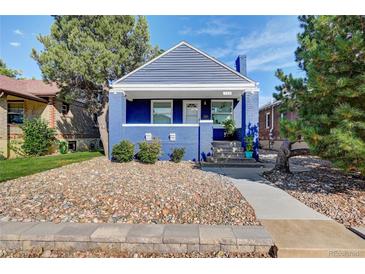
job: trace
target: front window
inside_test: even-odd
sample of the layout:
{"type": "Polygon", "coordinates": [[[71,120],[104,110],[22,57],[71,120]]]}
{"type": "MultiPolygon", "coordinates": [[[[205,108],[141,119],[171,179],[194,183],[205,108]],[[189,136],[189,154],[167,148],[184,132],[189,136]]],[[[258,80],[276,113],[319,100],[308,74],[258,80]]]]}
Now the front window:
{"type": "Polygon", "coordinates": [[[171,124],[172,122],[172,101],[152,101],[152,123],[155,124],[171,124]]]}
{"type": "Polygon", "coordinates": [[[232,100],[226,101],[215,101],[213,100],[211,104],[211,109],[213,124],[222,124],[225,120],[229,119],[233,119],[233,102],[232,100]]]}
{"type": "Polygon", "coordinates": [[[22,124],[24,119],[24,103],[22,102],[9,102],[8,105],[8,123],[13,124],[22,124]]]}
{"type": "Polygon", "coordinates": [[[271,115],[268,111],[268,113],[266,113],[265,118],[265,122],[266,128],[270,128],[271,120],[271,115]]]}

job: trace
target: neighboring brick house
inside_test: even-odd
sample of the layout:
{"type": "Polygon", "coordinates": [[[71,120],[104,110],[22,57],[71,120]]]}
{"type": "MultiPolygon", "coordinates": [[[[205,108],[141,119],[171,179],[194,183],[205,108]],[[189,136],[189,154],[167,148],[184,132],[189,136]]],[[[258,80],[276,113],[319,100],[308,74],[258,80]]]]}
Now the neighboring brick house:
{"type": "Polygon", "coordinates": [[[25,119],[40,118],[48,122],[50,127],[55,129],[57,139],[61,140],[63,139],[68,141],[70,150],[86,150],[97,147],[99,143],[99,132],[93,116],[88,113],[81,102],[75,101],[69,104],[62,101],[57,98],[59,90],[55,84],[47,84],[40,80],[17,80],[6,76],[0,75],[0,153],[7,157],[13,157],[17,154],[12,150],[8,148],[10,144],[22,143],[22,131],[19,126],[25,119]]]}
{"type": "MultiPolygon", "coordinates": [[[[276,101],[263,105],[259,110],[259,140],[261,148],[270,149],[279,149],[284,139],[280,134],[280,120],[284,118],[290,120],[295,120],[298,116],[297,112],[292,112],[280,113],[280,101],[276,101]]],[[[295,146],[297,148],[306,148],[309,146],[304,142],[296,143],[295,146]]]]}

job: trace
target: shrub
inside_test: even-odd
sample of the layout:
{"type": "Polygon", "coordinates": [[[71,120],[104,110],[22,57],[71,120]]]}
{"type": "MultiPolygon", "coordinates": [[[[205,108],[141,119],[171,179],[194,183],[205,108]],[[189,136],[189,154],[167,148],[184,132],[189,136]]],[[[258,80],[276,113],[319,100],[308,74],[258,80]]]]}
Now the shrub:
{"type": "Polygon", "coordinates": [[[138,158],[141,162],[146,163],[152,164],[156,163],[161,153],[161,145],[159,141],[160,140],[153,140],[153,141],[149,143],[145,141],[140,143],[139,142],[139,147],[140,151],[138,153],[138,158]]]}
{"type": "Polygon", "coordinates": [[[3,153],[3,152],[0,151],[0,162],[2,160],[6,160],[6,158],[3,153]]]}
{"type": "Polygon", "coordinates": [[[59,142],[59,152],[62,154],[66,154],[68,151],[68,142],[67,142],[63,140],[59,142]]]}
{"type": "Polygon", "coordinates": [[[47,154],[50,148],[54,144],[55,138],[55,129],[49,128],[47,123],[40,119],[34,119],[32,120],[25,120],[21,128],[24,134],[24,141],[21,147],[22,151],[27,155],[32,156],[38,156],[47,154]]]}
{"type": "Polygon", "coordinates": [[[133,160],[134,156],[134,144],[127,140],[123,140],[118,144],[114,145],[112,151],[112,159],[117,162],[129,162],[133,160]]]}
{"type": "Polygon", "coordinates": [[[235,132],[236,129],[234,120],[232,119],[227,119],[223,121],[223,125],[225,130],[226,137],[229,139],[233,139],[235,132]]]}
{"type": "Polygon", "coordinates": [[[253,139],[254,139],[252,135],[249,135],[245,137],[246,152],[247,151],[253,151],[253,139]]]}
{"type": "Polygon", "coordinates": [[[182,158],[183,159],[185,152],[185,148],[175,148],[170,156],[171,160],[172,161],[176,163],[181,162],[182,158]]]}

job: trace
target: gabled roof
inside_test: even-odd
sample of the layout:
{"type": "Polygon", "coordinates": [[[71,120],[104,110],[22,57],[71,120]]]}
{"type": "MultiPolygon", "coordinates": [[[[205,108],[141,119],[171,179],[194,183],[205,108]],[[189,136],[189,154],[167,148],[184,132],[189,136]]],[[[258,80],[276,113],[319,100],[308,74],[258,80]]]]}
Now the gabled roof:
{"type": "Polygon", "coordinates": [[[55,96],[59,91],[59,89],[55,83],[48,84],[41,80],[19,80],[2,75],[0,75],[0,90],[12,95],[38,101],[45,102],[47,101],[40,97],[51,97],[55,96]]]}
{"type": "Polygon", "coordinates": [[[194,47],[187,42],[183,41],[178,44],[120,79],[114,82],[113,85],[124,84],[130,85],[137,84],[242,84],[254,84],[255,82],[214,58],[194,47]]]}

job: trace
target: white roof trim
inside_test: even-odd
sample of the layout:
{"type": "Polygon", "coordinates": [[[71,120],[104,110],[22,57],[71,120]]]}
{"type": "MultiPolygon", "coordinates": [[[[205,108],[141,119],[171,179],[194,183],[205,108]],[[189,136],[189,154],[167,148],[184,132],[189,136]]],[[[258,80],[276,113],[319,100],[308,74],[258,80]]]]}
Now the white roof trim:
{"type": "Polygon", "coordinates": [[[201,54],[208,58],[214,62],[227,69],[243,79],[247,80],[251,83],[256,83],[256,82],[241,74],[240,73],[221,62],[202,51],[196,48],[188,43],[184,41],[181,41],[181,42],[151,60],[119,79],[115,81],[112,85],[112,87],[113,87],[117,86],[119,81],[121,81],[140,70],[155,61],[172,51],[178,47],[182,45],[185,45],[196,51],[201,54]]]}

